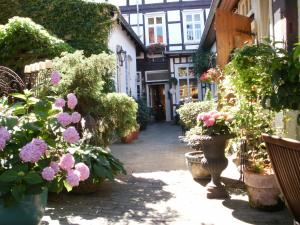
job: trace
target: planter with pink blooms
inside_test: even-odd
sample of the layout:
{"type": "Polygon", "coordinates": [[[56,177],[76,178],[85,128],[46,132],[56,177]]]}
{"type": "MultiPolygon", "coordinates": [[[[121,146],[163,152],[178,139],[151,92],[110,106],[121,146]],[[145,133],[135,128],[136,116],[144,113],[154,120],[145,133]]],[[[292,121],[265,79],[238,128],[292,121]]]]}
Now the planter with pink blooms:
{"type": "MultiPolygon", "coordinates": [[[[77,97],[73,94],[69,94],[66,101],[62,99],[54,101],[54,97],[50,96],[42,98],[35,98],[33,92],[25,89],[23,93],[13,94],[13,97],[19,101],[9,105],[7,98],[3,97],[0,100],[0,219],[0,225],[20,224],[25,225],[30,225],[39,224],[47,201],[47,191],[61,192],[64,188],[70,191],[80,183],[88,179],[90,175],[89,167],[85,163],[75,160],[74,153],[69,150],[81,142],[80,136],[75,127],[80,122],[81,118],[80,114],[73,111],[77,103],[77,97]]],[[[59,81],[59,73],[53,73],[51,77],[51,84],[56,85],[59,81]]]]}
{"type": "Polygon", "coordinates": [[[203,157],[200,163],[204,170],[206,170],[211,176],[211,181],[206,185],[207,191],[207,198],[213,198],[222,199],[228,197],[228,194],[224,186],[221,182],[221,175],[222,171],[226,168],[228,164],[228,160],[225,156],[225,150],[228,140],[234,136],[231,131],[231,127],[233,118],[230,114],[223,112],[213,111],[199,114],[197,118],[198,126],[201,130],[201,135],[198,136],[200,145],[200,149],[203,153],[203,157]]]}

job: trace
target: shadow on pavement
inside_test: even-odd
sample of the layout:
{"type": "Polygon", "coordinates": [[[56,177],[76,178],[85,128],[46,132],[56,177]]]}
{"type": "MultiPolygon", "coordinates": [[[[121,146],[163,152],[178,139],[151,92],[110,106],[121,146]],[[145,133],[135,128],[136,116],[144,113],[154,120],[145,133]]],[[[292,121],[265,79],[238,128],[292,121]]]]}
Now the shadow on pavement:
{"type": "Polygon", "coordinates": [[[277,212],[269,212],[259,211],[250,207],[247,201],[235,199],[227,199],[222,202],[222,204],[226,207],[232,209],[232,215],[237,219],[250,224],[261,225],[292,225],[292,218],[289,218],[285,215],[287,215],[286,210],[282,210],[277,212]],[[283,218],[286,218],[286,220],[283,224],[283,218]],[[269,218],[272,217],[272,219],[269,218]]]}
{"type": "Polygon", "coordinates": [[[60,194],[53,199],[50,198],[45,216],[49,216],[53,220],[58,220],[61,225],[74,225],[81,224],[79,220],[89,220],[102,219],[110,224],[114,224],[118,223],[125,224],[136,221],[142,224],[145,222],[145,218],[153,224],[168,224],[173,221],[178,217],[177,211],[171,210],[169,208],[163,211],[158,211],[148,205],[159,202],[167,201],[174,196],[162,188],[167,184],[159,180],[139,178],[131,176],[124,182],[120,182],[108,184],[106,183],[103,188],[96,193],[88,195],[60,194]],[[78,217],[79,221],[74,221],[74,217],[78,217]],[[72,216],[72,220],[67,219],[72,216]]]}

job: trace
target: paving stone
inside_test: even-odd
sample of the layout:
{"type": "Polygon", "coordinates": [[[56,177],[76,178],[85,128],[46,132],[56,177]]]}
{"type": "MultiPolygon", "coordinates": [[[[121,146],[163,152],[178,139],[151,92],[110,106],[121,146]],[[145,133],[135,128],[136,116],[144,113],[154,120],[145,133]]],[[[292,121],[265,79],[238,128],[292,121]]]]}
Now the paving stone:
{"type": "Polygon", "coordinates": [[[235,166],[231,162],[223,174],[223,180],[231,197],[225,200],[207,200],[205,192],[205,182],[194,181],[186,168],[184,154],[191,150],[178,140],[177,136],[182,134],[180,128],[169,123],[153,124],[146,131],[142,132],[139,139],[132,144],[115,143],[111,149],[114,155],[124,162],[128,172],[128,176],[120,176],[115,183],[105,182],[98,192],[90,195],[68,195],[64,194],[50,199],[42,225],[138,225],[142,224],[149,225],[247,225],[292,225],[292,219],[286,210],[273,213],[260,212],[249,207],[243,183],[238,181],[239,173],[235,166]]]}

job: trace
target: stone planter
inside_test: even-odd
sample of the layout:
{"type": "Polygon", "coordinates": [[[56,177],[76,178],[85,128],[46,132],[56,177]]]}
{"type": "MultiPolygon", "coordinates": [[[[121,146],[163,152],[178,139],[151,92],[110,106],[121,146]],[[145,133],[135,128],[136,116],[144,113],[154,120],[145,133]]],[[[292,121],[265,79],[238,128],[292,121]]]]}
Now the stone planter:
{"type": "Polygon", "coordinates": [[[194,179],[206,179],[210,178],[210,176],[209,172],[202,167],[201,161],[203,158],[203,153],[200,151],[192,151],[194,152],[189,152],[185,154],[186,164],[191,174],[194,179]]]}
{"type": "Polygon", "coordinates": [[[225,156],[225,149],[227,142],[233,136],[227,135],[220,135],[216,136],[203,136],[202,143],[202,149],[205,157],[201,161],[202,167],[206,170],[211,174],[211,181],[206,185],[207,191],[207,198],[214,199],[223,199],[228,197],[228,194],[224,186],[221,182],[221,175],[222,171],[226,168],[228,164],[228,160],[225,156]]]}
{"type": "Polygon", "coordinates": [[[257,209],[265,211],[274,211],[282,209],[284,207],[284,203],[282,201],[279,197],[280,191],[276,181],[275,174],[261,174],[250,172],[252,171],[244,170],[244,179],[247,189],[249,201],[250,206],[257,209]]]}
{"type": "Polygon", "coordinates": [[[36,195],[28,195],[20,202],[15,205],[8,207],[4,207],[3,203],[0,199],[0,225],[38,225],[40,222],[43,216],[45,208],[47,204],[47,197],[48,191],[46,190],[40,194],[36,195]]]}

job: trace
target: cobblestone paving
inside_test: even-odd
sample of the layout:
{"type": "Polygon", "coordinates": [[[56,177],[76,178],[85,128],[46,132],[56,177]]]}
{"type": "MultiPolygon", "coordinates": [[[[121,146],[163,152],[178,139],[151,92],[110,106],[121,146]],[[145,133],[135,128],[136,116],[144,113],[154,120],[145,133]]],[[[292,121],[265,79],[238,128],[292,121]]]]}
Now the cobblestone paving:
{"type": "Polygon", "coordinates": [[[260,212],[249,207],[242,183],[237,181],[239,175],[235,167],[230,164],[223,174],[223,180],[232,198],[225,200],[207,200],[205,193],[205,182],[195,182],[186,169],[183,154],[189,150],[186,146],[178,141],[177,136],[181,134],[180,129],[172,124],[164,123],[151,125],[146,131],[142,132],[139,139],[132,144],[127,145],[119,143],[112,146],[112,153],[124,162],[129,175],[120,177],[115,183],[105,183],[96,194],[88,195],[63,195],[51,197],[42,224],[57,225],[133,225],[137,224],[154,225],[241,225],[249,224],[258,225],[292,225],[292,220],[286,210],[274,213],[260,212]]]}

